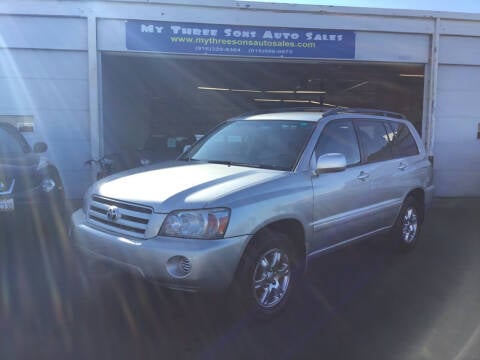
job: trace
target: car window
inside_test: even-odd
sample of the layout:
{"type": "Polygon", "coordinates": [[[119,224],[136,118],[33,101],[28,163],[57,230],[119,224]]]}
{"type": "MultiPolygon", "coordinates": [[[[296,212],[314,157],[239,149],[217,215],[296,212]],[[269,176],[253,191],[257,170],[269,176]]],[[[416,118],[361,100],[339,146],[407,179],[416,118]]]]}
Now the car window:
{"type": "Polygon", "coordinates": [[[23,154],[26,150],[26,146],[10,132],[0,126],[0,156],[9,156],[23,154]]]}
{"type": "Polygon", "coordinates": [[[391,143],[383,123],[379,121],[358,121],[359,136],[364,147],[366,162],[377,162],[392,159],[392,154],[391,143]]]}
{"type": "Polygon", "coordinates": [[[340,153],[346,156],[347,165],[354,165],[360,163],[360,155],[358,143],[354,127],[352,121],[336,121],[327,125],[320,136],[315,149],[316,157],[329,153],[340,153]]]}
{"type": "Polygon", "coordinates": [[[418,147],[410,131],[406,125],[400,123],[394,122],[389,122],[389,125],[392,130],[389,135],[392,142],[392,150],[394,159],[395,158],[418,155],[419,153],[418,147]]]}
{"type": "Polygon", "coordinates": [[[316,124],[315,122],[291,121],[287,120],[238,120],[225,123],[195,144],[189,152],[185,154],[181,159],[206,161],[211,162],[225,162],[237,165],[287,170],[292,170],[298,159],[316,124]]]}

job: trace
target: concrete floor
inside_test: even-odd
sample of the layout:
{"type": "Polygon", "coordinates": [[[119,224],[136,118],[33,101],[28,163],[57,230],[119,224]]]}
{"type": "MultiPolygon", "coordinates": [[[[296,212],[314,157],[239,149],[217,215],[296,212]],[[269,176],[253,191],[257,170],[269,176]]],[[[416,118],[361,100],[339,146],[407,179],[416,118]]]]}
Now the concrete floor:
{"type": "Polygon", "coordinates": [[[271,322],[257,322],[247,316],[233,315],[223,308],[221,300],[211,296],[187,295],[161,290],[142,281],[124,276],[105,276],[95,282],[82,276],[67,238],[62,236],[46,240],[36,235],[33,229],[1,228],[5,238],[0,242],[0,359],[365,359],[435,359],[480,360],[480,199],[436,200],[427,218],[417,248],[411,254],[396,254],[386,237],[377,238],[316,259],[310,268],[305,282],[288,309],[271,322]]]}

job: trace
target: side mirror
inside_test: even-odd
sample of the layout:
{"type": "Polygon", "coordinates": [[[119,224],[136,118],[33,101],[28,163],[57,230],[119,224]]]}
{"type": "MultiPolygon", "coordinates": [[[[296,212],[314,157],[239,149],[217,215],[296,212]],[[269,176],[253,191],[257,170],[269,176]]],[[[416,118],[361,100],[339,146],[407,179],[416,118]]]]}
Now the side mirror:
{"type": "Polygon", "coordinates": [[[48,147],[46,143],[42,142],[37,142],[39,143],[35,143],[33,149],[34,153],[43,153],[47,151],[48,147]]]}
{"type": "Polygon", "coordinates": [[[319,175],[320,173],[337,172],[344,171],[347,165],[345,155],[338,153],[326,153],[328,154],[321,155],[318,159],[316,163],[316,167],[314,171],[314,175],[319,175]]]}
{"type": "Polygon", "coordinates": [[[183,153],[187,152],[192,146],[193,145],[185,145],[183,148],[183,153]]]}

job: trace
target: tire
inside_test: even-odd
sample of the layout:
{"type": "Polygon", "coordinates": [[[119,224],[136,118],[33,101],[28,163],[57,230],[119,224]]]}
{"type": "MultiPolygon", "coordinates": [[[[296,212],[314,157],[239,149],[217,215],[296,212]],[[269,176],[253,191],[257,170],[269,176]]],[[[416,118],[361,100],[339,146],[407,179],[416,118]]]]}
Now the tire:
{"type": "Polygon", "coordinates": [[[405,200],[403,204],[393,229],[392,230],[392,235],[397,248],[401,251],[411,251],[416,246],[420,232],[423,218],[421,207],[418,201],[413,196],[408,196],[405,200]]]}
{"type": "Polygon", "coordinates": [[[252,239],[244,254],[238,268],[232,291],[234,298],[235,306],[247,311],[258,319],[266,320],[274,316],[284,309],[296,287],[302,274],[302,258],[296,255],[292,242],[285,234],[270,230],[264,229],[252,239]]]}

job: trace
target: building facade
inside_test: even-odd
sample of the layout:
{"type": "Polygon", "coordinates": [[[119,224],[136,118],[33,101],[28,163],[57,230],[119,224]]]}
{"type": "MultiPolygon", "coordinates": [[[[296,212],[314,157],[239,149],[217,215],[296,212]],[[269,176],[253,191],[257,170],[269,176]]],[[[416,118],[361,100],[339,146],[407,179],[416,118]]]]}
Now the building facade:
{"type": "Polygon", "coordinates": [[[200,115],[217,119],[216,106],[221,116],[234,115],[236,111],[251,110],[248,104],[328,104],[332,98],[337,105],[386,107],[406,112],[414,121],[434,161],[436,196],[480,196],[480,119],[474,110],[480,91],[480,15],[453,13],[274,4],[221,0],[217,1],[169,0],[131,1],[7,1],[0,2],[0,120],[16,123],[19,127],[32,124],[34,131],[24,133],[29,141],[43,140],[49,144],[49,156],[60,169],[69,197],[78,199],[93,180],[92,171],[84,162],[120,148],[136,150],[149,135],[153,127],[167,133],[167,147],[173,146],[180,137],[171,128],[197,126],[191,133],[202,132],[209,123],[197,119],[200,115]]]}

